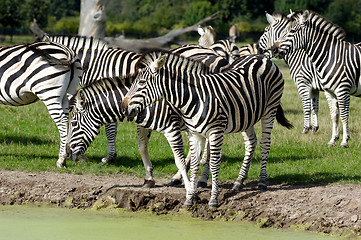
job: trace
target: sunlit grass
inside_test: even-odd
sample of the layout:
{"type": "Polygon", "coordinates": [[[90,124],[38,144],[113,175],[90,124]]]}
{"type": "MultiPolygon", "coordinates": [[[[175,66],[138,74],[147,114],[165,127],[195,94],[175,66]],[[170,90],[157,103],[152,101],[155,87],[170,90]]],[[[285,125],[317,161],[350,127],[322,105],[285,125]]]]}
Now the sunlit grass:
{"type": "MultiPolygon", "coordinates": [[[[328,106],[323,93],[320,93],[319,131],[315,134],[301,134],[303,127],[303,115],[301,101],[294,84],[290,77],[288,68],[281,62],[277,62],[285,77],[285,88],[282,103],[286,116],[295,127],[290,130],[283,128],[276,121],[272,135],[272,142],[268,165],[268,172],[270,181],[276,183],[302,184],[307,183],[361,182],[361,153],[360,149],[361,141],[361,108],[361,99],[352,97],[351,101],[349,126],[351,135],[348,149],[339,148],[340,140],[336,147],[328,148],[327,144],[331,136],[331,123],[328,106]]],[[[59,149],[59,134],[43,103],[39,102],[31,105],[19,107],[0,106],[0,119],[1,123],[0,138],[0,168],[5,169],[28,171],[45,171],[68,172],[79,174],[113,175],[121,172],[144,177],[144,170],[137,145],[136,127],[134,123],[119,123],[117,141],[118,156],[115,163],[103,166],[99,164],[101,158],[105,156],[107,151],[107,143],[103,126],[99,136],[91,145],[86,153],[87,161],[76,163],[67,160],[67,169],[59,169],[55,167],[59,149]]],[[[223,151],[223,161],[221,166],[220,177],[221,181],[232,181],[238,176],[244,154],[243,138],[240,133],[225,136],[223,151]]],[[[154,168],[154,177],[169,177],[177,171],[173,158],[172,152],[164,136],[154,131],[149,144],[149,150],[154,168]]],[[[261,159],[260,149],[258,145],[249,174],[249,180],[257,180],[259,175],[261,159]]],[[[261,127],[257,123],[256,128],[258,139],[261,139],[261,127]]],[[[188,152],[188,140],[184,138],[186,153],[188,152]]]]}

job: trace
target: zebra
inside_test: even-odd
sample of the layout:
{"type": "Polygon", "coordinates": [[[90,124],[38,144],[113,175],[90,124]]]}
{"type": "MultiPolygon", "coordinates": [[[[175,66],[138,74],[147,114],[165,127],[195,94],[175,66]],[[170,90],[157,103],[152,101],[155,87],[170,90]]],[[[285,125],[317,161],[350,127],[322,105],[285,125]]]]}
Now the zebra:
{"type": "MultiPolygon", "coordinates": [[[[297,49],[303,49],[309,57],[317,70],[317,74],[326,93],[329,101],[337,102],[340,117],[343,127],[343,135],[341,147],[347,147],[349,138],[350,138],[348,124],[349,113],[350,95],[361,97],[361,89],[360,64],[361,50],[360,46],[350,43],[344,40],[345,34],[344,30],[335,24],[315,12],[307,10],[301,10],[294,13],[291,18],[292,23],[292,27],[288,34],[275,43],[276,52],[281,55],[285,55],[297,49]]],[[[331,139],[328,143],[329,146],[334,146],[338,136],[333,132],[331,139]]]]}
{"type": "MultiPolygon", "coordinates": [[[[59,43],[68,47],[75,51],[83,66],[83,75],[79,86],[86,86],[99,79],[106,77],[126,77],[124,76],[135,74],[135,64],[140,55],[136,53],[119,49],[114,49],[109,46],[108,42],[98,39],[92,37],[60,35],[45,35],[42,40],[46,40],[59,43]]],[[[105,128],[108,145],[107,155],[101,159],[101,164],[109,163],[115,160],[117,155],[116,144],[117,122],[116,122],[105,125],[105,128]]]]}
{"type": "Polygon", "coordinates": [[[289,128],[293,127],[284,116],[280,102],[283,91],[284,82],[281,72],[270,60],[260,55],[252,55],[241,58],[232,64],[227,71],[216,74],[203,74],[205,66],[200,62],[185,58],[167,51],[158,50],[145,53],[138,62],[139,72],[136,79],[122,102],[122,108],[126,116],[131,117],[141,111],[148,105],[160,99],[164,98],[178,110],[189,131],[190,141],[190,150],[192,154],[190,180],[190,185],[185,184],[186,192],[186,198],[185,205],[192,205],[196,195],[196,184],[199,162],[206,138],[209,142],[210,164],[212,179],[212,186],[211,195],[208,205],[212,207],[218,207],[218,176],[221,158],[223,135],[228,133],[241,132],[245,139],[245,146],[246,152],[241,170],[233,188],[239,189],[247,177],[249,166],[256,146],[257,140],[254,129],[254,124],[262,119],[262,138],[261,142],[262,164],[260,176],[259,189],[266,190],[267,173],[266,169],[267,159],[270,147],[270,136],[275,116],[282,126],[289,128]]]}
{"type": "Polygon", "coordinates": [[[79,84],[82,73],[81,63],[73,51],[59,44],[47,42],[34,42],[34,43],[10,46],[0,48],[0,103],[4,105],[19,106],[30,104],[40,99],[45,105],[51,117],[57,126],[60,136],[60,149],[56,166],[61,168],[64,164],[66,155],[65,148],[65,144],[67,136],[68,110],[69,96],[74,94],[79,84]]]}
{"type": "MultiPolygon", "coordinates": [[[[181,132],[187,129],[176,111],[164,99],[156,102],[148,107],[133,118],[127,119],[120,109],[120,104],[128,91],[133,81],[134,76],[128,76],[123,78],[116,77],[112,78],[102,78],[78,90],[70,101],[70,109],[71,114],[69,124],[69,133],[67,143],[67,153],[72,160],[76,160],[79,154],[83,154],[99,133],[101,126],[107,124],[118,121],[133,121],[137,124],[138,142],[138,146],[146,173],[143,186],[148,188],[154,187],[155,183],[153,176],[153,167],[151,163],[147,148],[152,129],[153,130],[163,133],[170,145],[174,155],[177,166],[180,170],[186,168],[178,165],[184,157],[183,145],[181,132]]],[[[186,173],[180,171],[179,173],[187,183],[186,173]]]]}
{"type": "MultiPolygon", "coordinates": [[[[97,86],[96,82],[100,81],[104,83],[107,80],[101,79],[82,87],[89,89],[95,88],[92,99],[89,94],[88,101],[93,103],[103,107],[101,110],[102,114],[86,114],[89,119],[86,121],[74,121],[83,117],[83,111],[79,110],[85,107],[80,108],[81,104],[72,104],[71,124],[69,125],[68,152],[73,160],[76,160],[78,156],[84,153],[99,131],[100,126],[117,121],[123,121],[124,117],[119,113],[114,112],[116,108],[116,101],[109,107],[109,103],[97,96],[103,94],[97,86]]],[[[158,106],[147,111],[148,116],[151,112],[152,117],[148,117],[137,123],[139,149],[146,171],[144,187],[150,187],[154,186],[155,182],[152,175],[153,168],[150,162],[149,155],[147,149],[147,144],[149,140],[151,130],[155,130],[163,133],[169,141],[172,149],[183,148],[180,132],[173,122],[176,120],[178,125],[183,126],[175,117],[176,113],[163,103],[158,106]],[[177,141],[170,139],[170,136],[175,136],[177,141]],[[159,126],[160,122],[164,125],[159,126]],[[165,111],[166,107],[169,110],[165,111]],[[174,117],[171,118],[167,115],[174,117]]],[[[188,46],[179,47],[171,50],[187,57],[193,57],[202,61],[209,67],[212,72],[218,72],[228,65],[228,61],[215,54],[213,50],[202,48],[196,45],[186,45],[188,46]]],[[[121,85],[122,82],[131,82],[132,73],[128,76],[122,78],[126,80],[118,80],[117,88],[112,89],[112,94],[117,94],[121,100],[120,92],[127,92],[127,85],[121,85]]],[[[171,183],[172,185],[181,183],[181,174],[180,170],[172,179],[171,183]]],[[[179,158],[180,152],[175,154],[175,159],[179,158]]],[[[202,180],[207,183],[207,174],[202,180]]],[[[73,100],[73,102],[82,102],[79,100],[73,100]]],[[[87,113],[93,108],[87,108],[87,113]]],[[[77,94],[78,97],[82,94],[77,94]]],[[[187,158],[190,159],[190,154],[187,158]]],[[[103,87],[101,90],[105,91],[103,87]]]]}
{"type": "MultiPolygon", "coordinates": [[[[315,67],[306,53],[303,49],[298,49],[285,55],[284,54],[283,58],[290,69],[290,74],[296,86],[302,102],[304,117],[304,126],[302,132],[304,135],[310,131],[316,133],[319,128],[318,120],[319,100],[319,91],[324,91],[315,67]]],[[[292,16],[293,12],[287,16],[281,12],[275,12],[271,15],[266,12],[266,18],[269,24],[264,31],[258,42],[258,47],[259,51],[269,57],[273,57],[272,48],[274,44],[278,39],[287,34],[291,27],[292,22],[289,16],[292,16]]],[[[331,112],[337,113],[337,103],[332,101],[328,101],[331,112]]],[[[338,126],[337,121],[333,121],[333,131],[338,131],[338,126]]],[[[332,116],[332,119],[339,118],[336,116],[332,116]]]]}
{"type": "Polygon", "coordinates": [[[214,50],[217,54],[228,60],[229,64],[233,63],[233,61],[234,61],[240,57],[239,49],[238,49],[237,45],[229,40],[220,40],[216,42],[215,41],[216,34],[214,30],[211,26],[207,26],[203,28],[202,29],[199,25],[198,28],[198,33],[201,35],[198,41],[200,46],[214,50]]]}

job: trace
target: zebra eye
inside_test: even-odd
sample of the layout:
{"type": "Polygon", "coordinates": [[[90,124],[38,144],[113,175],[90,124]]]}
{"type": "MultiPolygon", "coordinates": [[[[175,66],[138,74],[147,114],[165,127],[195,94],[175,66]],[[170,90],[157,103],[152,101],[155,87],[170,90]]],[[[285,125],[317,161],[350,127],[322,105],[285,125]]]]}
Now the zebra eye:
{"type": "Polygon", "coordinates": [[[146,84],[146,80],[139,80],[138,85],[140,86],[144,86],[146,84]]]}
{"type": "Polygon", "coordinates": [[[77,124],[77,122],[75,121],[71,121],[71,124],[74,128],[77,124]]]}

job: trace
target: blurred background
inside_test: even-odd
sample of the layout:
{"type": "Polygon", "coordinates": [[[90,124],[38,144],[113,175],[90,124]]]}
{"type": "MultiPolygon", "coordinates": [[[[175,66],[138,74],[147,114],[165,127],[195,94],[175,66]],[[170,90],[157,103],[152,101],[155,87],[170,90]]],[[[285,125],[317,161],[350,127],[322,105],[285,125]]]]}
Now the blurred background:
{"type": "MultiPolygon", "coordinates": [[[[163,35],[172,29],[189,26],[218,11],[220,16],[216,19],[207,23],[213,27],[217,34],[217,40],[227,38],[229,27],[237,22],[238,35],[237,42],[253,43],[257,41],[267,24],[264,11],[271,13],[275,11],[281,11],[288,14],[290,10],[307,9],[314,10],[340,26],[347,32],[347,41],[356,42],[361,41],[361,0],[182,0],[105,0],[107,21],[106,26],[106,36],[115,36],[123,34],[128,38],[149,38],[163,35]]],[[[0,0],[0,44],[4,45],[9,42],[13,44],[31,41],[32,34],[29,28],[30,23],[35,17],[39,26],[46,32],[50,34],[77,34],[80,16],[80,0],[0,0]]],[[[196,31],[181,36],[181,41],[196,41],[199,36],[196,31]]]]}

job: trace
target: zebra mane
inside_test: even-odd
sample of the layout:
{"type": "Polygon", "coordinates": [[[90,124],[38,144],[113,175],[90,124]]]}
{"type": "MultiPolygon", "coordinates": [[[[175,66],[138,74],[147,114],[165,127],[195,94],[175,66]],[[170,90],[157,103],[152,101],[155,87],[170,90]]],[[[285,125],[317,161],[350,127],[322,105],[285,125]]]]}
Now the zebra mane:
{"type": "Polygon", "coordinates": [[[174,58],[179,59],[186,68],[185,71],[189,72],[191,71],[195,73],[200,73],[209,72],[210,70],[208,66],[199,60],[188,58],[182,56],[178,53],[174,53],[170,51],[161,49],[154,49],[156,50],[145,51],[139,59],[136,65],[137,70],[138,70],[147,66],[148,66],[155,60],[159,57],[163,55],[168,55],[166,62],[169,66],[169,62],[174,62],[174,58]]]}
{"type": "Polygon", "coordinates": [[[272,13],[272,16],[279,21],[287,18],[287,15],[284,13],[280,11],[276,11],[272,13]]]}
{"type": "Polygon", "coordinates": [[[49,35],[44,35],[42,39],[44,41],[52,41],[52,39],[64,39],[61,41],[65,42],[69,42],[70,39],[75,40],[77,41],[75,42],[79,42],[81,41],[86,42],[90,45],[100,49],[107,48],[105,49],[110,48],[109,43],[106,41],[97,38],[84,36],[67,34],[64,35],[60,34],[53,34],[49,35]]]}
{"type": "MultiPolygon", "coordinates": [[[[339,26],[321,15],[311,10],[308,10],[310,14],[309,19],[310,22],[315,23],[318,29],[324,31],[329,34],[332,35],[338,39],[344,39],[346,35],[345,31],[339,26]]],[[[294,12],[295,13],[291,16],[291,20],[294,21],[301,17],[306,10],[298,10],[294,12]]]]}

